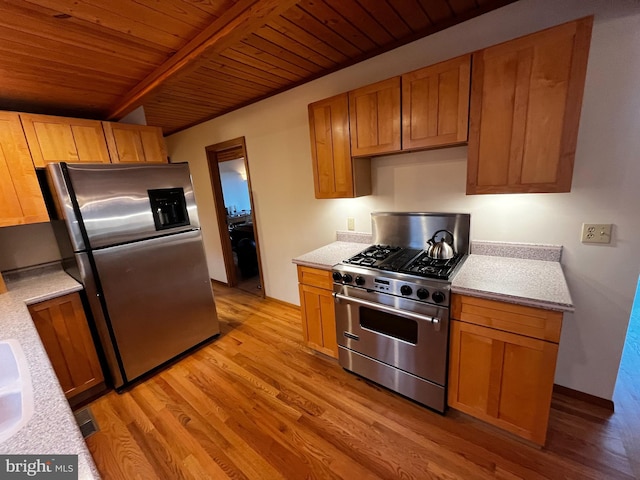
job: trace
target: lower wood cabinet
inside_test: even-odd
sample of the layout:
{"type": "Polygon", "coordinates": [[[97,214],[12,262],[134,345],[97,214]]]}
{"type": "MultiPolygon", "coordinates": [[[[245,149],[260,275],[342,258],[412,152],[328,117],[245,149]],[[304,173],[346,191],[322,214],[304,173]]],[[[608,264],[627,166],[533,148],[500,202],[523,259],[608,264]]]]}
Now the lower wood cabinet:
{"type": "Polygon", "coordinates": [[[330,271],[302,266],[298,266],[299,291],[300,295],[303,335],[306,345],[315,350],[336,358],[338,353],[333,293],[332,289],[333,283],[330,271]]]}
{"type": "Polygon", "coordinates": [[[546,437],[562,318],[562,313],[558,312],[459,295],[452,295],[448,402],[449,406],[504,429],[539,445],[544,445],[546,437]]]}
{"type": "Polygon", "coordinates": [[[55,372],[66,396],[69,399],[98,385],[104,381],[103,373],[92,338],[79,294],[73,293],[28,306],[30,313],[55,372]]]}

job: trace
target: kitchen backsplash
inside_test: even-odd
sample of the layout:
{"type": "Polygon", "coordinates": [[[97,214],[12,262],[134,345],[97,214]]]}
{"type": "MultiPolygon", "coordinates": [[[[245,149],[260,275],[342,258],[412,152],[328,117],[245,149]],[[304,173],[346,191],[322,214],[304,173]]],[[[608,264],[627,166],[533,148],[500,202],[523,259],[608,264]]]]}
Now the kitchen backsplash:
{"type": "Polygon", "coordinates": [[[12,270],[50,262],[59,261],[61,257],[50,222],[34,224],[0,228],[0,271],[12,270]]]}
{"type": "Polygon", "coordinates": [[[562,246],[555,245],[520,243],[513,243],[490,241],[478,241],[472,240],[471,245],[471,253],[475,255],[483,255],[547,261],[560,262],[562,254],[562,246]]]}
{"type": "Polygon", "coordinates": [[[370,244],[372,240],[372,234],[364,232],[344,231],[336,231],[336,240],[339,241],[349,242],[356,243],[370,244]]]}

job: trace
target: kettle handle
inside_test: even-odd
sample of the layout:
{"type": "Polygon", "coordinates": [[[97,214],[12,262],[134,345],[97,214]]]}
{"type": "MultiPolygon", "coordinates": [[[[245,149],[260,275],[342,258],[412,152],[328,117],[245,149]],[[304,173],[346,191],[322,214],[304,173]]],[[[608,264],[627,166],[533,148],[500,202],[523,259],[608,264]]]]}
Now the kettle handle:
{"type": "MultiPolygon", "coordinates": [[[[446,243],[449,243],[447,244],[452,245],[454,241],[454,237],[452,233],[449,231],[445,229],[442,229],[435,232],[430,241],[433,240],[435,243],[435,239],[438,234],[442,232],[443,232],[447,233],[450,237],[450,241],[446,243]]],[[[442,240],[446,241],[444,236],[443,235],[442,240]]]]}

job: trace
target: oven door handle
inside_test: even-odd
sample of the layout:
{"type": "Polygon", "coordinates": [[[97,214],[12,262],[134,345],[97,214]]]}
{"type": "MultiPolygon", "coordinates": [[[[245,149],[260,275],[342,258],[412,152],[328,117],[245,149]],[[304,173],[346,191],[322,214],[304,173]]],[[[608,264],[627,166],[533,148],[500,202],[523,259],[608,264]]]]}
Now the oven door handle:
{"type": "Polygon", "coordinates": [[[401,310],[385,305],[368,301],[353,297],[347,296],[334,292],[333,295],[336,303],[340,303],[341,300],[348,302],[354,303],[369,307],[373,309],[381,310],[392,314],[429,322],[433,324],[436,331],[440,331],[440,318],[422,315],[408,311],[401,310]]]}

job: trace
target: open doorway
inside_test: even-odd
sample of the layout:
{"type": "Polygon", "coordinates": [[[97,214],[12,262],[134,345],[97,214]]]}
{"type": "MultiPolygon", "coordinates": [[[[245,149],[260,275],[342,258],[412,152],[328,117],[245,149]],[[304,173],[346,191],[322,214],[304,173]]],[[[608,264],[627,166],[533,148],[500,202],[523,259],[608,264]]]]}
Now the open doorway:
{"type": "Polygon", "coordinates": [[[216,208],[216,213],[221,239],[224,262],[228,285],[264,297],[263,280],[255,212],[253,202],[245,141],[244,136],[232,140],[208,146],[206,150],[216,208]]]}

